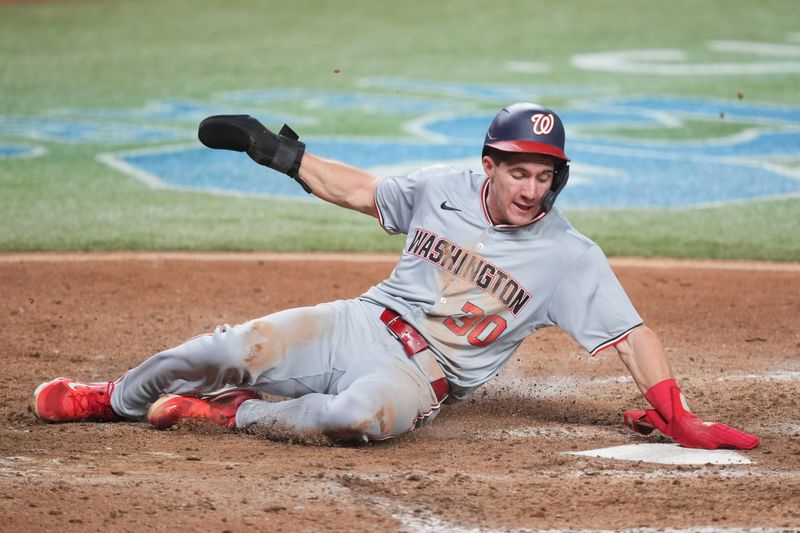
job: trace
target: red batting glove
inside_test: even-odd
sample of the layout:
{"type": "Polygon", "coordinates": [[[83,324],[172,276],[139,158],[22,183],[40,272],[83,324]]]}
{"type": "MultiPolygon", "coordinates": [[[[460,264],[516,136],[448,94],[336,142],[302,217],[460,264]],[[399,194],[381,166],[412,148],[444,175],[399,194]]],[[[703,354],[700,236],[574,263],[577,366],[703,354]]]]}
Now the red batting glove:
{"type": "Polygon", "coordinates": [[[646,436],[656,428],[682,446],[693,448],[715,449],[720,448],[751,449],[759,445],[760,441],[757,436],[740,431],[720,423],[702,421],[688,409],[682,394],[674,379],[666,379],[649,388],[644,396],[655,409],[632,411],[625,411],[623,421],[627,427],[646,436]]]}

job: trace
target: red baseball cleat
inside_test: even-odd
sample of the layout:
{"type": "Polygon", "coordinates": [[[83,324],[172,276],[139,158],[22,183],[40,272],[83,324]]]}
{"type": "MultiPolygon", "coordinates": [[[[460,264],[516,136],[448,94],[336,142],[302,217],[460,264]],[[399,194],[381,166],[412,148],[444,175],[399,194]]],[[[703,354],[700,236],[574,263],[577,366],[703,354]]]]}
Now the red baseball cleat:
{"type": "Polygon", "coordinates": [[[254,391],[238,389],[201,397],[183,396],[168,394],[163,396],[151,405],[147,414],[148,421],[157,428],[164,429],[171,427],[184,420],[208,421],[228,429],[235,429],[235,414],[240,405],[245,401],[253,399],[260,399],[260,395],[254,391]]]}
{"type": "Polygon", "coordinates": [[[110,398],[115,382],[81,383],[61,376],[51,381],[40,384],[33,392],[32,409],[36,417],[40,420],[50,422],[63,422],[92,420],[107,421],[114,421],[122,418],[111,409],[110,398]]]}

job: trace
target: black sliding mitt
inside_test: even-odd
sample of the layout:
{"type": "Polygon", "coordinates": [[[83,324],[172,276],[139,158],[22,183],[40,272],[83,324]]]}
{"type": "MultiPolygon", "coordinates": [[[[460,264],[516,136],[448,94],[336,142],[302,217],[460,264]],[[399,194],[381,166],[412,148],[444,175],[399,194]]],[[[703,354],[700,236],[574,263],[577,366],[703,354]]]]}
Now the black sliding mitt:
{"type": "Polygon", "coordinates": [[[248,115],[216,115],[204,119],[200,124],[198,131],[199,140],[207,147],[215,149],[224,149],[245,152],[257,163],[286,174],[298,181],[306,192],[312,192],[306,183],[299,178],[299,170],[305,150],[305,145],[288,125],[284,125],[278,134],[273,133],[256,119],[248,115]]]}

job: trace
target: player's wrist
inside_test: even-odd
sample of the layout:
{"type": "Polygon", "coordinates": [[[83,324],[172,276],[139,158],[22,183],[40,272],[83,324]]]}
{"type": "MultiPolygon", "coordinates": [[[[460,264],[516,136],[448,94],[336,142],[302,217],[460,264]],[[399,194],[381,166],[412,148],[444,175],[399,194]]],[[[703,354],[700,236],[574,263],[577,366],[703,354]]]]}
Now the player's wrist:
{"type": "Polygon", "coordinates": [[[667,423],[690,412],[682,393],[675,379],[671,378],[660,381],[645,391],[644,397],[655,409],[667,423]]]}

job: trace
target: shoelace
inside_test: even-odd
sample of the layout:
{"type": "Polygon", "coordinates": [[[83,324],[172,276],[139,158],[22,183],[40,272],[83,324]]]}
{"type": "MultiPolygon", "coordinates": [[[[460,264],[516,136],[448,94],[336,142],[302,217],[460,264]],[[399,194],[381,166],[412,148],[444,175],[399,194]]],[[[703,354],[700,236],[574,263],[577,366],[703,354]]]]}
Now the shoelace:
{"type": "Polygon", "coordinates": [[[115,381],[110,381],[105,385],[105,390],[101,392],[90,385],[83,387],[78,390],[72,389],[73,394],[69,395],[78,408],[76,411],[94,414],[103,420],[114,420],[118,417],[111,408],[110,401],[110,397],[114,389],[115,381]]]}

